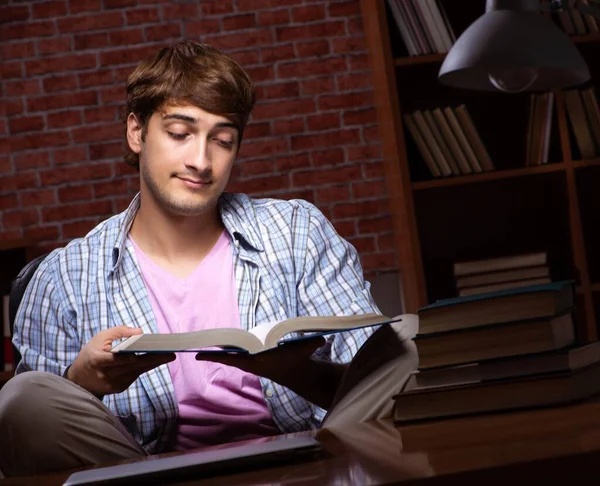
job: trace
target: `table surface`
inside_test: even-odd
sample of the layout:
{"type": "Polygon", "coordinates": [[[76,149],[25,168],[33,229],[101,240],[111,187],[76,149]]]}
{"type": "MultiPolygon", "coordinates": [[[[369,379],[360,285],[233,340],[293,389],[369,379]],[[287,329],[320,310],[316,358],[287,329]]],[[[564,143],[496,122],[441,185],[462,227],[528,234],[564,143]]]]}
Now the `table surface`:
{"type": "MultiPolygon", "coordinates": [[[[600,485],[600,401],[571,406],[449,419],[395,427],[391,421],[376,421],[357,424],[339,429],[323,429],[287,435],[316,437],[322,444],[323,452],[313,459],[297,463],[228,474],[198,480],[176,483],[186,485],[285,485],[406,484],[457,484],[456,480],[476,484],[502,484],[517,480],[532,484],[565,484],[583,480],[600,485]]],[[[61,485],[69,475],[69,471],[50,475],[0,481],[1,485],[61,485]]]]}

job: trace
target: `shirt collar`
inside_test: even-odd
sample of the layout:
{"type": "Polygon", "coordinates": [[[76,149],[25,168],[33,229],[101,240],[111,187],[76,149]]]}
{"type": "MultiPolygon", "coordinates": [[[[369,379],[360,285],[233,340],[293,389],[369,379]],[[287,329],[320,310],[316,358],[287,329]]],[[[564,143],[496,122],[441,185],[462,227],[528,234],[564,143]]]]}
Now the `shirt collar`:
{"type": "MultiPolygon", "coordinates": [[[[218,209],[225,227],[233,240],[237,240],[238,235],[250,247],[258,251],[264,251],[263,239],[257,229],[258,223],[251,199],[243,194],[223,193],[219,199],[218,209]]],[[[112,254],[113,272],[119,266],[126,248],[127,239],[136,214],[140,206],[140,192],[133,199],[122,215],[115,241],[112,254]]]]}

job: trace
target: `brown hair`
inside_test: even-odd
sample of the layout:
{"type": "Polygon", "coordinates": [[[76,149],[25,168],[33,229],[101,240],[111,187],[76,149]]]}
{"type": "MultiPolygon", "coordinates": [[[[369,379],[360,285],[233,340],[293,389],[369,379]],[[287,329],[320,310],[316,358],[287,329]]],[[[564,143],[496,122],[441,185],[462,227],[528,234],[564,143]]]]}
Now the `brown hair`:
{"type": "MultiPolygon", "coordinates": [[[[192,41],[182,41],[162,49],[154,56],[142,61],[128,78],[127,85],[127,100],[123,112],[124,121],[133,112],[138,118],[143,126],[142,136],[145,136],[148,122],[153,113],[166,103],[190,103],[210,113],[224,116],[238,127],[241,142],[243,131],[255,103],[255,92],[254,87],[248,75],[240,65],[223,53],[208,45],[192,41]]],[[[132,151],[125,139],[125,162],[139,169],[139,155],[132,151]]]]}

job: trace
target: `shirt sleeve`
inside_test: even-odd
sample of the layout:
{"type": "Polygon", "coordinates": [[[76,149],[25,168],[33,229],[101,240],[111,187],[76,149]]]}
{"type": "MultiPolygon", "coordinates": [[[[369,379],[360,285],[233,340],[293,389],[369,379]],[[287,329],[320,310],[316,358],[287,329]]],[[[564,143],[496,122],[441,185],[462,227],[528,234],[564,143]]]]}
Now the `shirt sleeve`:
{"type": "Polygon", "coordinates": [[[28,285],[25,291],[15,318],[13,343],[21,354],[21,360],[17,366],[16,373],[33,370],[50,372],[62,376],[68,366],[76,357],[80,349],[80,344],[75,322],[75,312],[68,310],[69,300],[60,279],[56,279],[57,260],[50,255],[40,265],[28,285]]]}

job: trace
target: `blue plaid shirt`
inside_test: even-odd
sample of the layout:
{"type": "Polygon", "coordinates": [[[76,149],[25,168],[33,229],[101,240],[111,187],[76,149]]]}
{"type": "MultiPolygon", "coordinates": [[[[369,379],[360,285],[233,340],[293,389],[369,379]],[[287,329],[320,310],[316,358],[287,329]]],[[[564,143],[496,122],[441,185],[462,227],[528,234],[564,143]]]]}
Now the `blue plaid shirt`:
{"type": "MultiPolygon", "coordinates": [[[[368,283],[364,279],[356,250],[337,233],[331,224],[315,206],[303,200],[284,201],[269,199],[253,199],[241,194],[224,193],[220,198],[219,207],[222,220],[234,243],[234,269],[241,327],[246,330],[262,323],[309,315],[344,315],[379,312],[370,295],[368,283]]],[[[83,238],[73,240],[66,247],[55,250],[42,262],[26,291],[16,317],[14,342],[23,357],[16,371],[41,370],[61,375],[75,359],[83,345],[101,330],[120,325],[142,328],[144,333],[156,333],[157,328],[151,305],[128,234],[140,203],[139,195],[134,198],[127,210],[101,223],[83,238]]],[[[125,425],[140,444],[151,454],[163,450],[176,422],[178,406],[167,364],[141,375],[125,392],[104,396],[104,403],[125,425]]],[[[298,431],[319,426],[325,414],[324,410],[307,401],[290,390],[261,377],[263,395],[275,422],[282,432],[298,431]]],[[[333,335],[317,353],[321,358],[340,363],[349,362],[372,330],[356,330],[333,335]]]]}

